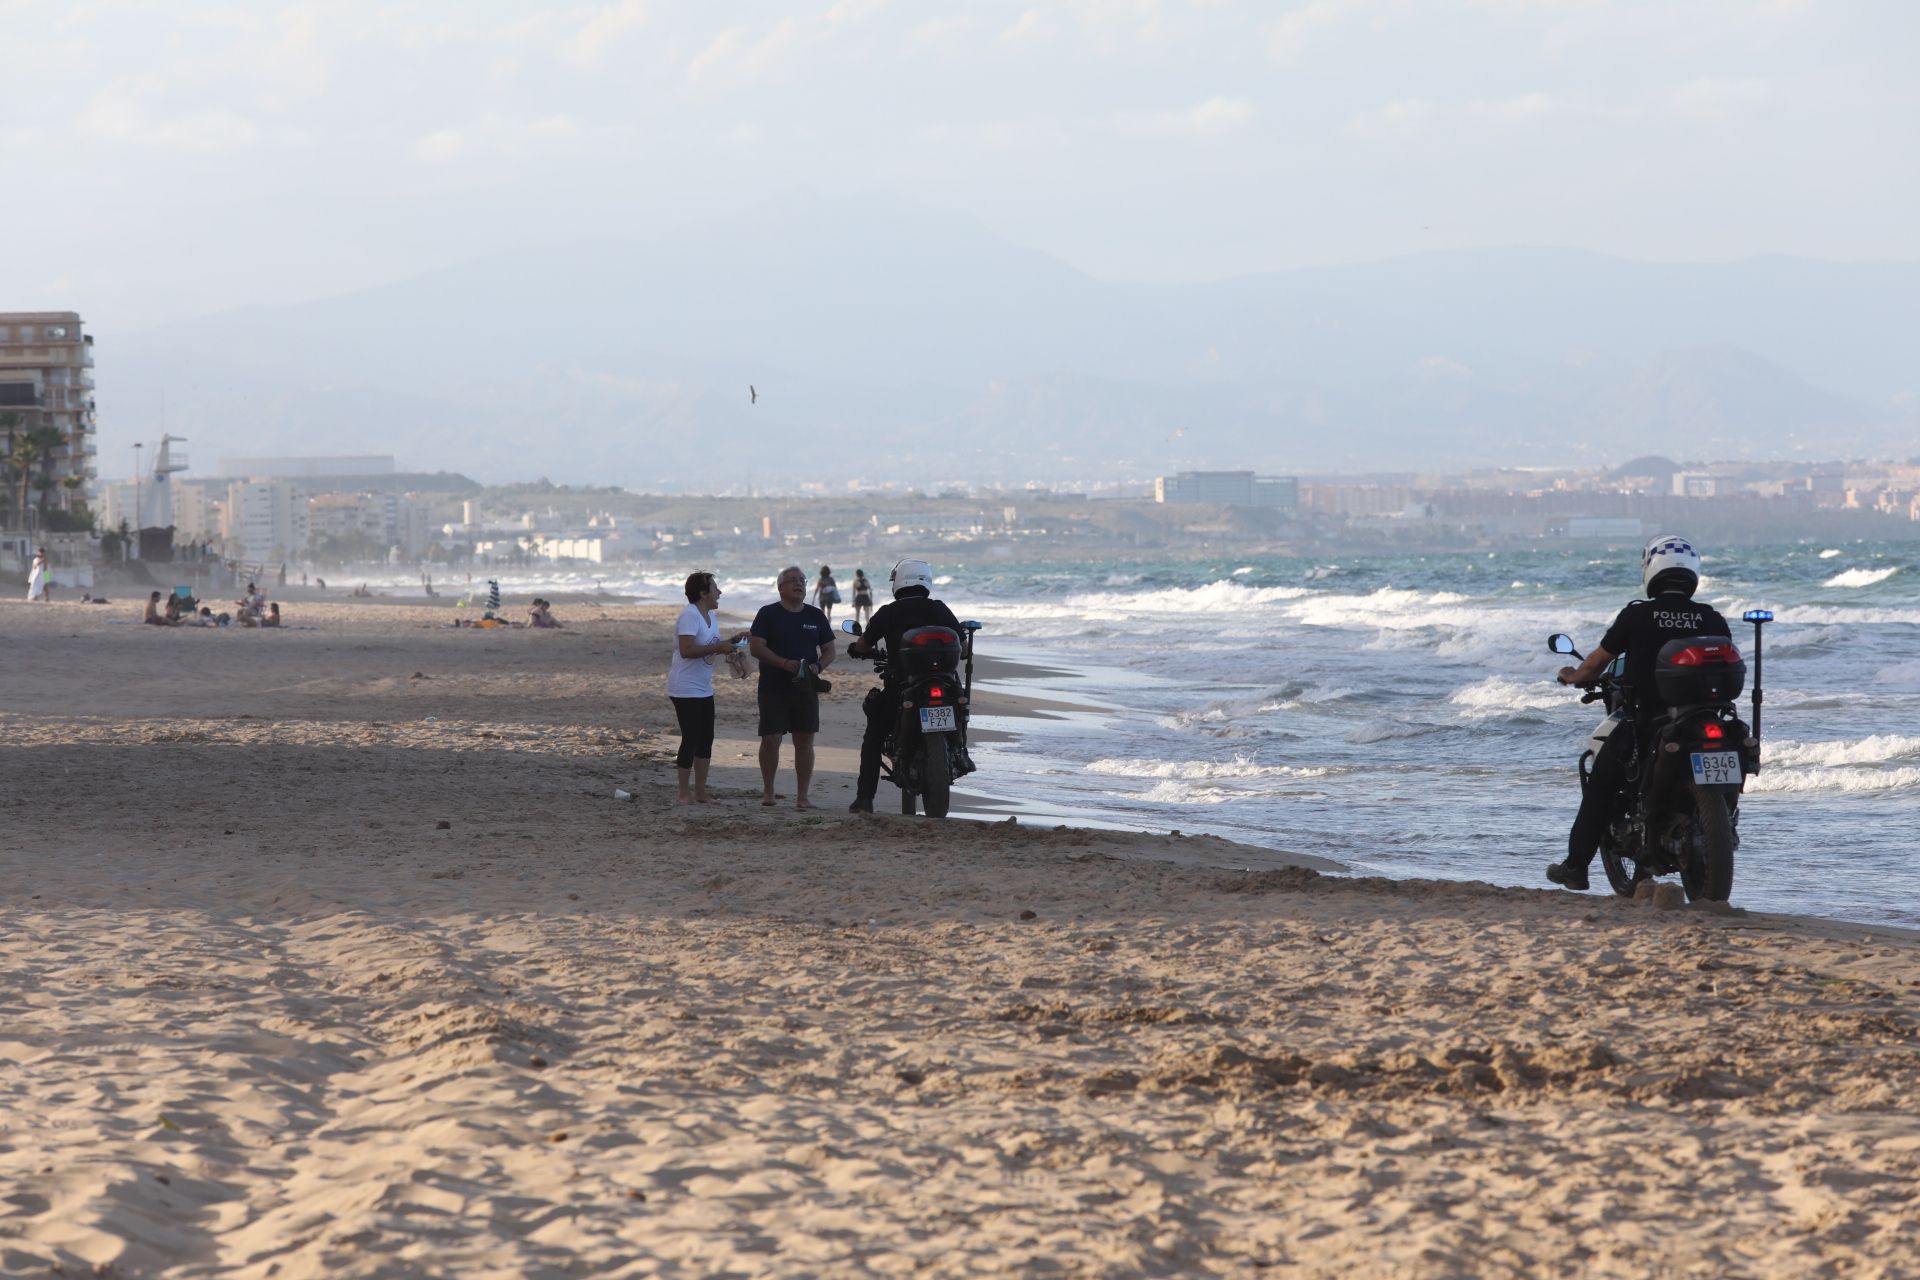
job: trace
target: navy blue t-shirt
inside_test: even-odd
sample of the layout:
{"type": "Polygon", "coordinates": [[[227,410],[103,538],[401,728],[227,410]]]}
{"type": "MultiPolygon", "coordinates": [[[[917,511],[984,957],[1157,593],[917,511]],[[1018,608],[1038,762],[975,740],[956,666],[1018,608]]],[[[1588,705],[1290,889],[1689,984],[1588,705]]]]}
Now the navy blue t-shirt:
{"type": "MultiPolygon", "coordinates": [[[[778,600],[759,609],[750,629],[750,634],[761,639],[774,654],[789,660],[815,659],[821,647],[832,642],[831,625],[823,612],[815,606],[803,604],[798,611],[788,611],[778,600]]],[[[763,662],[760,666],[759,684],[762,689],[791,687],[794,677],[792,672],[763,662]]]]}

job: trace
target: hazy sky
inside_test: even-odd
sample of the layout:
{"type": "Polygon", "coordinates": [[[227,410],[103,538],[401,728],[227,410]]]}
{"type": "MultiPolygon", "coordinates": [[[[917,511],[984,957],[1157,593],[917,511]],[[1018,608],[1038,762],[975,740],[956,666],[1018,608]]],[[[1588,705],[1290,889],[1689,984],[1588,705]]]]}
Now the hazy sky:
{"type": "Polygon", "coordinates": [[[341,291],[507,247],[608,235],[645,236],[807,187],[826,195],[890,192],[955,210],[1107,279],[1191,279],[1464,245],[1557,244],[1668,260],[1780,252],[1843,259],[1920,258],[1920,4],[1897,0],[1083,0],[927,4],[896,0],[621,0],[545,7],[488,0],[273,5],[192,0],[0,0],[0,169],[6,176],[0,307],[73,306],[99,330],[341,291]]]}

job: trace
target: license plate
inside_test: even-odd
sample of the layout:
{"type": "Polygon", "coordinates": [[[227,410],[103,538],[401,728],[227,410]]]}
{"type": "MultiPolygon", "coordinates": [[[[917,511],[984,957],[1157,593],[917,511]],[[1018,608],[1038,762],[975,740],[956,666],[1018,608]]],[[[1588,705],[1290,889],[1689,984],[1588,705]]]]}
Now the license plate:
{"type": "Polygon", "coordinates": [[[1693,778],[1697,784],[1706,785],[1737,784],[1742,781],[1743,775],[1738,752],[1731,751],[1690,753],[1693,778]]]}
{"type": "Polygon", "coordinates": [[[923,733],[937,733],[954,732],[957,728],[955,707],[927,707],[919,709],[920,726],[923,733]]]}

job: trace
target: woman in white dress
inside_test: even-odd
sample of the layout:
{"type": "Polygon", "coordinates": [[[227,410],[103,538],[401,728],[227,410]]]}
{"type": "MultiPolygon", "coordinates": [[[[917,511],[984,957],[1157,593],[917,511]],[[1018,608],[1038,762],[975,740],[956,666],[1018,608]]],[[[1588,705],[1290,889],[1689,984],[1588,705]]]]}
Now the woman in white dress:
{"type": "Polygon", "coordinates": [[[44,547],[38,549],[35,557],[32,562],[28,579],[28,600],[45,603],[50,600],[50,563],[47,551],[44,547]]]}
{"type": "Polygon", "coordinates": [[[683,586],[688,600],[676,624],[676,636],[667,679],[667,692],[675,709],[682,737],[676,760],[678,785],[676,803],[680,805],[708,803],[707,783],[715,729],[715,704],[712,669],[716,657],[727,655],[736,678],[745,674],[744,664],[731,664],[736,645],[750,634],[743,630],[723,640],[714,617],[721,591],[712,572],[691,573],[683,586]]]}

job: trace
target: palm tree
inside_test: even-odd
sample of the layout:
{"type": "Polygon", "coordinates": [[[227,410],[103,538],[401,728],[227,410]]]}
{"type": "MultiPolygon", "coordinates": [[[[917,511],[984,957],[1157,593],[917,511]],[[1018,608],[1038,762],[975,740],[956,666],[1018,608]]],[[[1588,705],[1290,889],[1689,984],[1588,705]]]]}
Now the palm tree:
{"type": "Polygon", "coordinates": [[[28,501],[29,482],[41,459],[42,451],[32,433],[22,437],[10,436],[10,447],[6,461],[13,471],[18,493],[15,509],[22,529],[30,531],[31,522],[28,501]]]}

